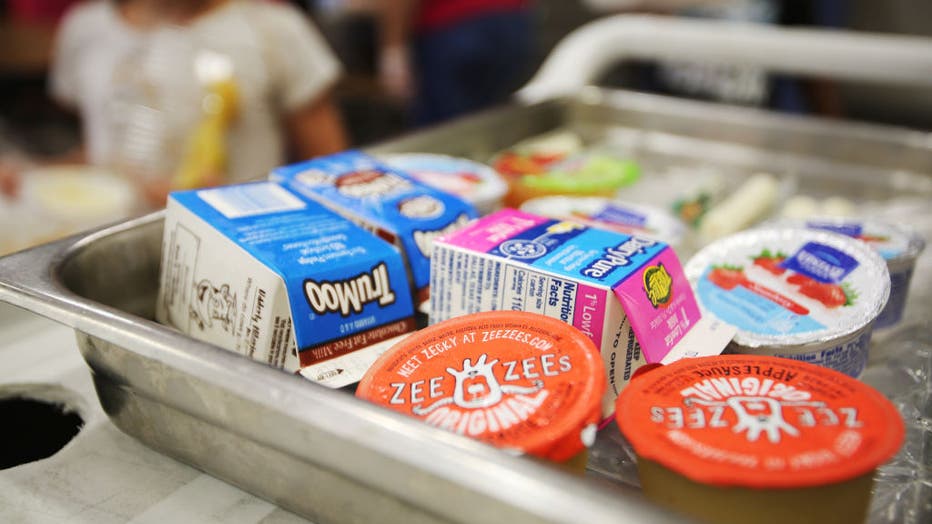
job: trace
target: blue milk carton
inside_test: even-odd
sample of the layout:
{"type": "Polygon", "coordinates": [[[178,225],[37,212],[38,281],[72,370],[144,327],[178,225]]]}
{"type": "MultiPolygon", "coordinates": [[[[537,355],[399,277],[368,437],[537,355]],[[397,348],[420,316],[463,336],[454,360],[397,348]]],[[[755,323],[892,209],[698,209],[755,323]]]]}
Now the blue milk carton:
{"type": "Polygon", "coordinates": [[[477,216],[475,209],[468,203],[452,195],[430,187],[404,172],[394,169],[372,157],[357,151],[349,151],[274,169],[270,176],[273,181],[279,181],[291,189],[330,208],[398,247],[405,257],[417,306],[425,302],[429,291],[430,257],[434,238],[453,231],[477,216]]]}
{"type": "Polygon", "coordinates": [[[339,215],[273,182],[254,183],[172,193],[168,203],[164,229],[160,284],[156,312],[156,319],[189,335],[335,388],[358,381],[374,360],[396,338],[414,329],[413,307],[401,254],[392,247],[339,215]]]}

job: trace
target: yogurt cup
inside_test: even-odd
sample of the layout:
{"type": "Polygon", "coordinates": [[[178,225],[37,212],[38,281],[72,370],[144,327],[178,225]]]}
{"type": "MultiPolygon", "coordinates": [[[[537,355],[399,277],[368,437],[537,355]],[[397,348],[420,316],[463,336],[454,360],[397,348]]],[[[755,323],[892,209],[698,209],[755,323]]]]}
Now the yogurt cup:
{"type": "Polygon", "coordinates": [[[368,371],[357,388],[356,396],[421,420],[431,425],[480,440],[498,447],[565,464],[581,472],[585,469],[586,450],[594,441],[601,414],[601,399],[608,385],[601,358],[591,341],[576,329],[558,320],[534,313],[505,311],[496,311],[466,315],[432,325],[409,336],[384,353],[368,371]]]}
{"type": "Polygon", "coordinates": [[[802,362],[756,355],[724,355],[678,361],[638,375],[616,400],[616,417],[619,427],[637,455],[639,477],[645,495],[653,501],[703,521],[723,523],[784,524],[788,523],[865,522],[875,469],[896,454],[904,439],[904,424],[895,407],[874,388],[835,371],[802,362]]]}
{"type": "Polygon", "coordinates": [[[775,227],[747,231],[722,239],[704,248],[687,263],[685,273],[694,287],[702,309],[739,329],[726,352],[780,356],[822,365],[858,378],[866,366],[873,324],[887,302],[890,291],[890,279],[886,264],[879,254],[864,243],[833,233],[808,229],[775,227]]]}
{"type": "Polygon", "coordinates": [[[795,223],[809,228],[839,233],[856,239],[866,243],[881,255],[886,262],[890,275],[891,287],[889,300],[875,322],[875,329],[893,328],[902,318],[908,296],[909,287],[916,261],[925,247],[925,240],[914,232],[903,226],[876,220],[862,220],[851,218],[825,217],[815,217],[795,223]]]}
{"type": "Polygon", "coordinates": [[[613,197],[622,187],[631,185],[640,178],[640,168],[637,163],[612,151],[591,150],[571,155],[530,153],[524,153],[519,150],[510,150],[499,154],[491,161],[494,168],[502,174],[509,186],[509,191],[505,198],[505,206],[518,207],[525,202],[534,198],[557,195],[613,197]]]}
{"type": "Polygon", "coordinates": [[[469,202],[483,215],[499,209],[508,190],[508,186],[502,177],[492,168],[484,164],[466,159],[443,155],[422,153],[386,154],[379,158],[394,168],[406,172],[424,183],[457,196],[469,202]]]}
{"type": "Polygon", "coordinates": [[[549,133],[533,136],[519,142],[508,149],[496,155],[491,161],[495,170],[507,178],[512,179],[529,174],[533,175],[544,173],[553,165],[572,155],[577,154],[583,150],[583,141],[576,133],[566,130],[558,130],[549,133]]]}
{"type": "Polygon", "coordinates": [[[678,250],[683,247],[686,234],[685,225],[670,213],[658,207],[630,203],[608,198],[594,197],[550,196],[531,199],[520,206],[522,211],[553,218],[574,220],[595,227],[651,238],[669,244],[678,250]]]}

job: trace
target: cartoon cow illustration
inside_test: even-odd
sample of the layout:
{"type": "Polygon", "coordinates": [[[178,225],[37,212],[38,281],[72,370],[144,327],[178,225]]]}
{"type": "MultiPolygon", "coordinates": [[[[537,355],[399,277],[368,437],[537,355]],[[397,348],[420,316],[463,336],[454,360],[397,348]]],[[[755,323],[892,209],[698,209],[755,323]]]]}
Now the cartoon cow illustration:
{"type": "Polygon", "coordinates": [[[458,370],[451,367],[446,368],[447,372],[455,378],[455,383],[453,395],[439,400],[427,407],[416,406],[411,409],[413,413],[420,416],[428,414],[442,406],[453,404],[464,409],[477,409],[491,407],[501,402],[505,394],[515,395],[520,394],[532,394],[543,389],[543,382],[539,380],[533,381],[533,386],[525,387],[507,384],[501,386],[493,372],[493,367],[499,362],[498,358],[489,362],[486,354],[482,354],[473,365],[470,358],[464,359],[462,369],[458,370]]]}
{"type": "Polygon", "coordinates": [[[772,398],[756,396],[732,396],[723,401],[709,401],[694,397],[684,398],[684,403],[688,408],[695,404],[710,406],[722,406],[730,408],[735,414],[738,422],[732,428],[733,433],[739,433],[746,431],[746,437],[749,442],[756,442],[762,433],[766,433],[768,441],[775,444],[781,442],[781,431],[793,437],[799,436],[799,430],[787,422],[783,416],[783,407],[794,406],[824,407],[824,402],[808,402],[804,401],[782,402],[772,398]]]}
{"type": "Polygon", "coordinates": [[[230,292],[229,284],[224,284],[218,288],[207,279],[203,279],[197,284],[189,312],[191,317],[201,330],[213,326],[214,319],[220,321],[224,330],[229,331],[233,323],[236,309],[236,295],[230,292]]]}

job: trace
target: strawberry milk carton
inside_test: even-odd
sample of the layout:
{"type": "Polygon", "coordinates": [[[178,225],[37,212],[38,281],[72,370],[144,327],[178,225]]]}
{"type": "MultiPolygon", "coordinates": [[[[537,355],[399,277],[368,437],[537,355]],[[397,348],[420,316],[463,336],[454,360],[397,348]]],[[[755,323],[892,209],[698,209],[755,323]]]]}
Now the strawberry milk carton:
{"type": "Polygon", "coordinates": [[[468,313],[495,310],[529,311],[552,317],[572,325],[589,337],[600,351],[608,377],[609,387],[602,403],[604,417],[614,411],[614,400],[638,367],[648,363],[669,362],[685,356],[697,356],[720,353],[735,332],[725,324],[704,319],[677,257],[667,244],[660,241],[586,226],[575,222],[550,219],[506,208],[435,241],[431,270],[430,322],[434,323],[468,313]]]}

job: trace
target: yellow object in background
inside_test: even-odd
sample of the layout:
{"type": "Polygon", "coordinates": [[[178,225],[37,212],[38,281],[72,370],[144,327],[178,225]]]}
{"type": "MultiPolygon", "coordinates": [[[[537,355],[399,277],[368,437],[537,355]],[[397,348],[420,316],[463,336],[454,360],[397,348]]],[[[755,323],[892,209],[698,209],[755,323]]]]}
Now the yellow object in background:
{"type": "Polygon", "coordinates": [[[222,183],[225,179],[228,158],[226,137],[228,129],[238,114],[239,90],[233,74],[232,63],[227,56],[208,51],[202,51],[195,59],[195,71],[206,91],[201,104],[201,120],[186,142],[184,155],[180,165],[171,181],[171,189],[176,190],[190,189],[222,183]]]}

